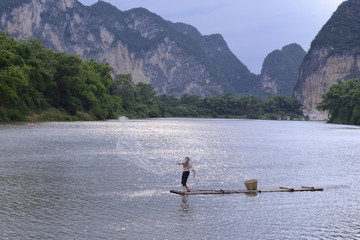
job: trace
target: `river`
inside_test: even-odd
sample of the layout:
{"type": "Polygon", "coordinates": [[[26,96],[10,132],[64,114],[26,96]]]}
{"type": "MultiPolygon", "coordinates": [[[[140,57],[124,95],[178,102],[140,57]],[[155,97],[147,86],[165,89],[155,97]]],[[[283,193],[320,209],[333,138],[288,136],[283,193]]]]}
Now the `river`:
{"type": "Polygon", "coordinates": [[[322,122],[213,119],[163,119],[129,120],[123,119],[115,121],[93,122],[61,122],[4,124],[0,125],[0,239],[360,239],[360,127],[329,124],[322,122]],[[181,167],[174,163],[183,161],[186,156],[190,157],[196,172],[196,178],[189,178],[188,187],[198,189],[221,189],[225,190],[244,189],[244,180],[258,179],[258,188],[314,186],[324,188],[323,192],[260,193],[253,195],[242,194],[181,196],[169,193],[171,189],[180,189],[181,167]]]}

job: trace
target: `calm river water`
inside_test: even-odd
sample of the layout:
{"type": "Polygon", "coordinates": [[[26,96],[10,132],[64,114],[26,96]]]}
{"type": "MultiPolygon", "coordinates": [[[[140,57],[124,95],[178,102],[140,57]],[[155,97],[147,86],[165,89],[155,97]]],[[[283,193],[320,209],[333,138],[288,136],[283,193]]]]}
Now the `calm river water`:
{"type": "Polygon", "coordinates": [[[117,121],[95,122],[35,123],[0,125],[0,239],[360,239],[360,127],[336,125],[316,122],[240,120],[180,119],[122,120],[117,121]],[[227,195],[181,196],[168,193],[172,189],[180,189],[181,167],[174,164],[183,160],[188,155],[197,173],[196,179],[189,178],[189,188],[208,189],[244,189],[244,180],[255,178],[259,180],[259,188],[312,186],[325,188],[323,192],[261,193],[256,195],[234,194],[227,195]]]}

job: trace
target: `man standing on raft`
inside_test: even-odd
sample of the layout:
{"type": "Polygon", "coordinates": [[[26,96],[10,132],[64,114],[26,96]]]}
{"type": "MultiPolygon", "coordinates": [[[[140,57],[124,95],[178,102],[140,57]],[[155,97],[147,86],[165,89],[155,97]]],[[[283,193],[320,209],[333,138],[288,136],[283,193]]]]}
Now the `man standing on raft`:
{"type": "Polygon", "coordinates": [[[195,178],[195,171],[190,163],[189,164],[190,158],[188,157],[186,157],[184,162],[182,163],[175,163],[178,165],[183,165],[182,182],[181,182],[183,186],[183,191],[184,193],[186,189],[189,193],[190,191],[191,190],[187,187],[186,183],[190,173],[190,169],[192,170],[193,174],[193,178],[195,178]]]}

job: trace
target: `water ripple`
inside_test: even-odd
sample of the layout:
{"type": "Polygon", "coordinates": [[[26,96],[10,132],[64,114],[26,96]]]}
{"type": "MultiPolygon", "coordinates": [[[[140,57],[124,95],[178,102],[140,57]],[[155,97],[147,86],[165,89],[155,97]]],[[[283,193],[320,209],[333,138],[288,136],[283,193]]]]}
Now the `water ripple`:
{"type": "Polygon", "coordinates": [[[162,167],[163,175],[148,171],[126,158],[129,154],[116,148],[119,139],[124,138],[121,123],[117,121],[86,123],[51,123],[8,125],[0,125],[0,217],[0,239],[360,239],[360,225],[358,220],[360,215],[360,157],[358,128],[312,122],[187,119],[155,119],[157,120],[130,120],[136,130],[134,139],[140,139],[150,146],[149,139],[153,140],[152,147],[165,143],[175,147],[162,150],[152,148],[149,152],[159,157],[158,166],[150,165],[156,170],[162,167]],[[282,186],[297,187],[308,185],[325,188],[324,192],[238,194],[233,195],[182,196],[170,194],[169,189],[181,189],[180,183],[181,171],[174,163],[182,160],[185,154],[190,156],[198,177],[188,181],[190,188],[225,189],[243,189],[245,179],[254,178],[259,179],[259,188],[265,188],[282,186]],[[202,150],[193,154],[193,148],[202,150]]]}

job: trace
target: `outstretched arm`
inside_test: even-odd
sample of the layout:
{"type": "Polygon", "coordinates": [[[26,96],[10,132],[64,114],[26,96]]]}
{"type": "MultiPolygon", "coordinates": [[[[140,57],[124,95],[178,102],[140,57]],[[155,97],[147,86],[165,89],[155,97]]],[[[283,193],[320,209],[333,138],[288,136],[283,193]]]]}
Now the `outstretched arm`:
{"type": "Polygon", "coordinates": [[[176,163],[176,165],[183,165],[183,163],[176,163]]]}

